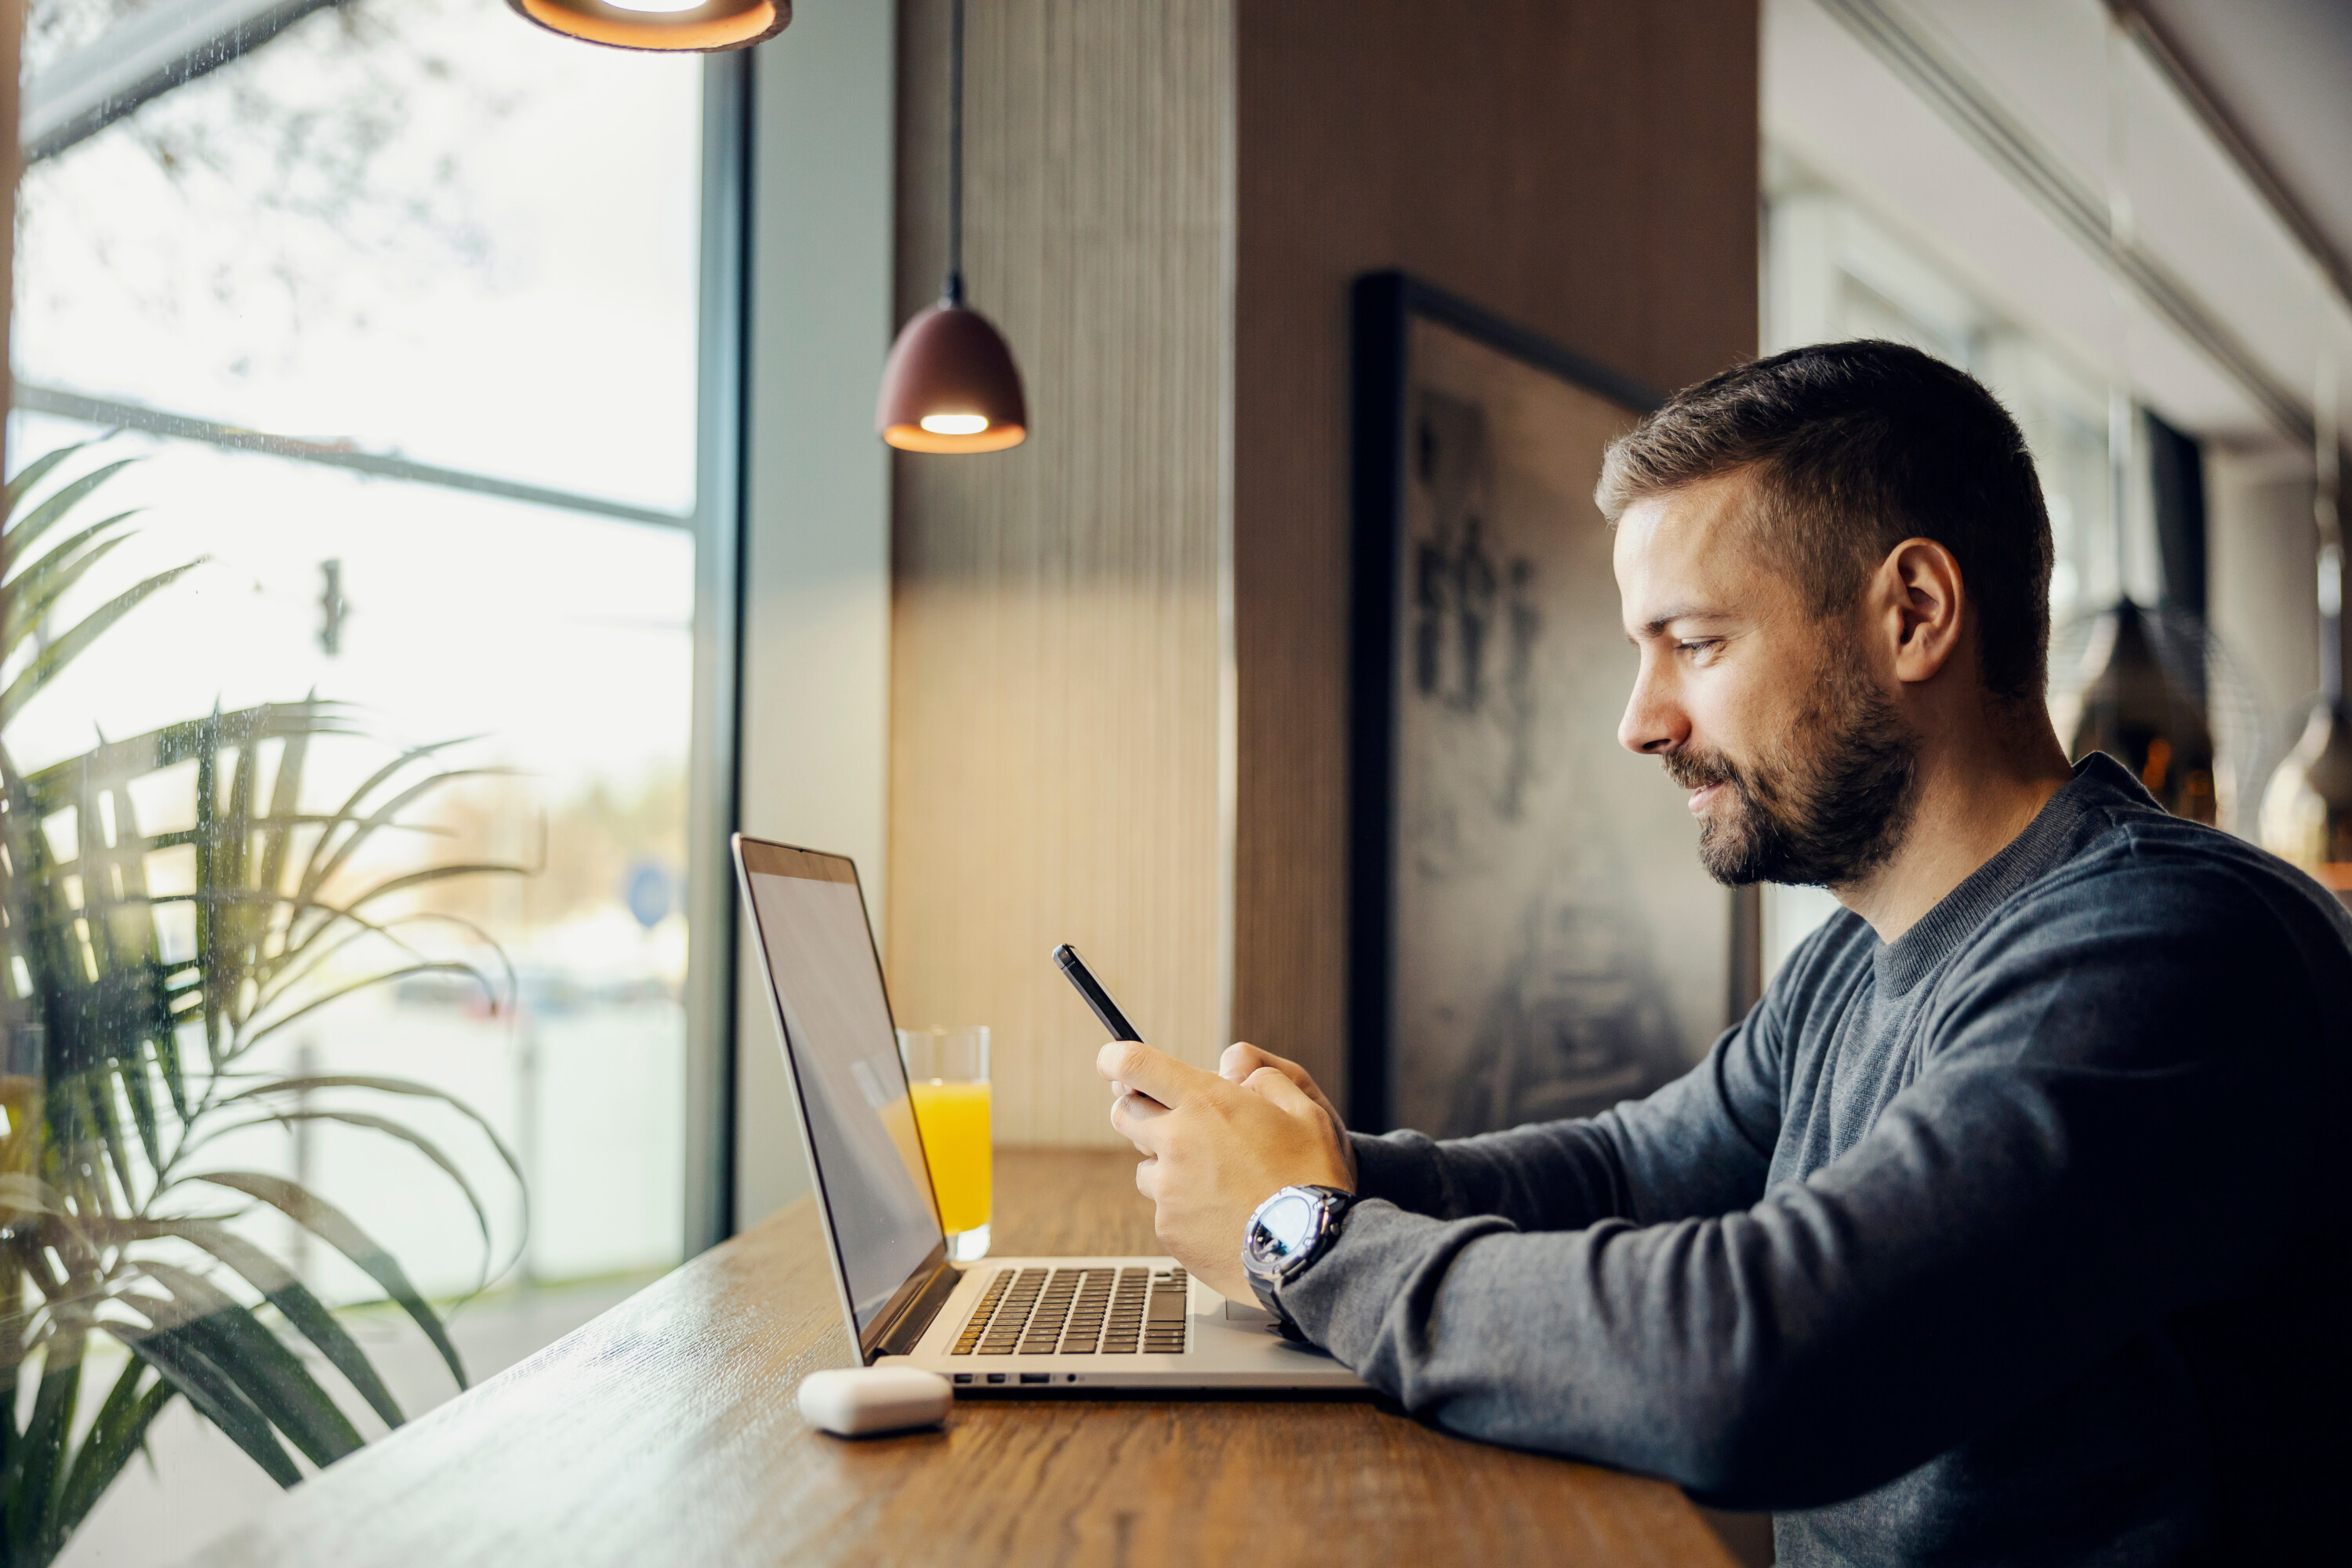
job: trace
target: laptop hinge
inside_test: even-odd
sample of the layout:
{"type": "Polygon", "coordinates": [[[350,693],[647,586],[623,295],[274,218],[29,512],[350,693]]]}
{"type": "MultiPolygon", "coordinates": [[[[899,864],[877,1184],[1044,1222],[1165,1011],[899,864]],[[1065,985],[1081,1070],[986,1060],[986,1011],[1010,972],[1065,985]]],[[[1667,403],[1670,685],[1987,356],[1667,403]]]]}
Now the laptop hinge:
{"type": "Polygon", "coordinates": [[[876,1345],[874,1355],[910,1355],[939,1310],[944,1306],[961,1279],[961,1272],[950,1264],[943,1264],[908,1303],[876,1345]]]}

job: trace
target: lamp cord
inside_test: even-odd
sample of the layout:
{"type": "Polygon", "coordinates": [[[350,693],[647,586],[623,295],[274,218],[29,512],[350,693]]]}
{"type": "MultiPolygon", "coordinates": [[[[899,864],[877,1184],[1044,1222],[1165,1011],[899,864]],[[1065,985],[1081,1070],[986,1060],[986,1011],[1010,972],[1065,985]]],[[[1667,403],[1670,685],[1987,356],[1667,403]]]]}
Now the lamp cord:
{"type": "Polygon", "coordinates": [[[943,289],[943,303],[961,308],[965,298],[961,264],[962,227],[964,42],[965,33],[965,0],[951,0],[950,79],[950,112],[948,271],[943,289]]]}

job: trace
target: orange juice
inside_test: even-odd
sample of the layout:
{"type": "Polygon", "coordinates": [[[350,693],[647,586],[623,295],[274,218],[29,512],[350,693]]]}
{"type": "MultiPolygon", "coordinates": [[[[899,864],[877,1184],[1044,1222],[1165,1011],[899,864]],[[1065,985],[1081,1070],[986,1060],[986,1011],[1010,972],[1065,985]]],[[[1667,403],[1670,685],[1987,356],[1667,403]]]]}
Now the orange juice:
{"type": "Polygon", "coordinates": [[[989,1083],[916,1079],[910,1085],[910,1090],[944,1231],[952,1234],[974,1230],[990,1223],[992,1169],[989,1083]]]}

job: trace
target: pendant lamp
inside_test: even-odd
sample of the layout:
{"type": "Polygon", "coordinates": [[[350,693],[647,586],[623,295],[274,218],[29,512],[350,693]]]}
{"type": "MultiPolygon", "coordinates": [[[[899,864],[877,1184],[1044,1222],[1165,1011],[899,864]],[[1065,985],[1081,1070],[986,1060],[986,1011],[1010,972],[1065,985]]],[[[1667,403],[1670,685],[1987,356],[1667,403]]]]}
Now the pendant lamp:
{"type": "Polygon", "coordinates": [[[508,0],[511,8],[529,21],[567,37],[616,47],[647,51],[714,52],[751,47],[782,31],[792,19],[792,0],[508,0]]]}
{"type": "Polygon", "coordinates": [[[2203,658],[2196,638],[2175,636],[2162,649],[2175,656],[2169,662],[2161,656],[2158,640],[2170,628],[2126,595],[2102,616],[2089,656],[2097,671],[2082,689],[2080,715],[2069,752],[2077,760],[2097,750],[2126,764],[2170,814],[2210,825],[2219,819],[2215,744],[2200,700],[2189,686],[2203,658]]]}
{"type": "Polygon", "coordinates": [[[966,305],[961,265],[964,0],[952,0],[948,267],[940,301],[917,313],[902,328],[886,363],[877,407],[877,426],[885,442],[899,449],[935,453],[974,453],[1006,449],[1025,440],[1028,421],[1022,380],[1008,346],[990,321],[966,305]]]}
{"type": "MultiPolygon", "coordinates": [[[[2168,813],[2212,825],[2221,814],[2216,745],[2209,710],[2213,658],[2200,613],[2174,604],[2169,581],[2153,609],[2138,604],[2127,591],[2127,496],[2138,443],[2134,439],[2140,416],[2126,390],[2110,390],[2109,541],[2118,593],[2115,603],[2091,619],[2081,653],[2063,678],[2053,669],[2053,691],[2075,714],[2067,750],[2075,761],[2100,751],[2128,768],[2168,813]]],[[[2167,530],[2159,514],[2158,536],[2167,530]]]]}

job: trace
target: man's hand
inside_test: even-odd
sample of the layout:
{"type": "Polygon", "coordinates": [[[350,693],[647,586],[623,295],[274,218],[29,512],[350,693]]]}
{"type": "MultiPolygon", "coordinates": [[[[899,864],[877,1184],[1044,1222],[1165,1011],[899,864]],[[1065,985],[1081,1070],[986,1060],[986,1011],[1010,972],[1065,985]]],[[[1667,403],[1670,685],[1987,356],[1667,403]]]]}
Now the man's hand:
{"type": "Polygon", "coordinates": [[[1298,1064],[1250,1044],[1238,1042],[1228,1047],[1220,1058],[1219,1074],[1232,1083],[1244,1083],[1261,1068],[1271,1068],[1287,1077],[1328,1118],[1345,1158],[1349,1180],[1343,1184],[1352,1193],[1358,1182],[1358,1165],[1352,1143],[1348,1140],[1342,1117],[1307,1071],[1298,1064]]]}
{"type": "MultiPolygon", "coordinates": [[[[1254,1300],[1239,1258],[1248,1218],[1262,1201],[1286,1185],[1317,1184],[1353,1191],[1354,1176],[1347,1142],[1327,1100],[1299,1086],[1306,1075],[1289,1063],[1252,1067],[1240,1083],[1189,1066],[1139,1042],[1112,1042],[1098,1053],[1097,1070],[1122,1091],[1111,1109],[1111,1125],[1147,1156],[1138,1166],[1137,1188],[1156,1205],[1155,1229],[1160,1244],[1196,1277],[1231,1300],[1254,1300]]],[[[1255,1048],[1238,1045],[1225,1054],[1229,1066],[1249,1067],[1236,1053],[1255,1048]]]]}

